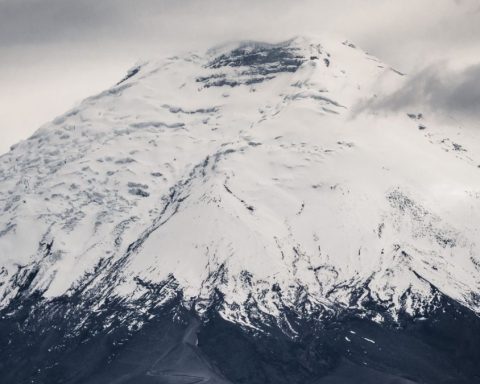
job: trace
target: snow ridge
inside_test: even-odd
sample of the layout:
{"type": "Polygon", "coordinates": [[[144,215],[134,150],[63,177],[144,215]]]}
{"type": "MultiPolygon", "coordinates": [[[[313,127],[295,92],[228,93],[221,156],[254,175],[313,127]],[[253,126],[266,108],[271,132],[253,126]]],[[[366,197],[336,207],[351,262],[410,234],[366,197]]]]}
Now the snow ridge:
{"type": "Polygon", "coordinates": [[[14,299],[39,293],[45,300],[82,294],[98,307],[111,298],[158,307],[177,297],[200,315],[213,308],[226,319],[255,330],[273,321],[294,338],[296,331],[291,319],[332,317],[346,311],[379,321],[396,321],[401,316],[425,317],[438,306],[443,294],[480,313],[480,259],[478,246],[480,215],[479,143],[477,130],[455,126],[424,114],[355,112],[357,104],[401,85],[404,77],[349,43],[296,38],[280,44],[246,42],[214,49],[203,55],[192,54],[139,65],[111,89],[85,100],[82,104],[39,129],[30,139],[20,143],[0,159],[0,301],[4,308],[14,299]]]}

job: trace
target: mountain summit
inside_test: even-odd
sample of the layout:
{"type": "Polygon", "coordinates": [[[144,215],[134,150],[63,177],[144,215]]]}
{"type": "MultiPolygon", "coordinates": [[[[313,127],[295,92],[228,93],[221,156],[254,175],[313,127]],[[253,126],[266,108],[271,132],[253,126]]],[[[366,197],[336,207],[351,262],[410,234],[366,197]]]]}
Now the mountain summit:
{"type": "Polygon", "coordinates": [[[0,158],[0,343],[0,374],[4,383],[363,383],[473,383],[479,380],[480,304],[480,132],[420,111],[377,111],[363,107],[403,83],[406,76],[347,42],[319,42],[309,38],[297,38],[278,44],[244,42],[217,47],[204,54],[190,54],[137,65],[116,86],[87,100],[48,124],[0,158]]]}

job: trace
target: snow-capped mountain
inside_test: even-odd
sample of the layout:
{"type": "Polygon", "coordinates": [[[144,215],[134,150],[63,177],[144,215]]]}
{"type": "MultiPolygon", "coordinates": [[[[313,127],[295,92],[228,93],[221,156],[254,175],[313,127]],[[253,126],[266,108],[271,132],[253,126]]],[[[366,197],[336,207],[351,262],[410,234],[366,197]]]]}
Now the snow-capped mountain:
{"type": "Polygon", "coordinates": [[[45,126],[0,158],[0,270],[1,340],[5,343],[0,370],[7,382],[226,383],[370,383],[473,383],[480,373],[474,362],[480,355],[464,340],[479,339],[480,321],[480,132],[473,127],[461,126],[453,120],[416,111],[378,112],[364,106],[402,85],[406,76],[347,42],[297,38],[278,44],[247,42],[217,47],[204,54],[190,54],[137,65],[113,88],[90,98],[45,126]],[[146,350],[131,367],[132,350],[146,350]],[[456,332],[460,349],[448,337],[456,332]],[[348,370],[361,372],[347,378],[348,370]]]}

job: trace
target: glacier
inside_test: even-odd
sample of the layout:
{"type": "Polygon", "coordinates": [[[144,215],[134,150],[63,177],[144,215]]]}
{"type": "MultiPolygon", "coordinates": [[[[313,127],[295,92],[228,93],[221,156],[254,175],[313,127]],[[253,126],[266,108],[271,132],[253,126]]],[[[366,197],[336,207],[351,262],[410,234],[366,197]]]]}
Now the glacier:
{"type": "MultiPolygon", "coordinates": [[[[116,335],[113,344],[117,349],[158,323],[172,340],[162,339],[162,361],[141,378],[124,373],[121,378],[66,375],[58,370],[58,358],[38,358],[39,373],[26,373],[25,382],[78,382],[241,383],[281,382],[350,383],[358,370],[357,382],[418,383],[442,382],[473,383],[480,374],[466,356],[464,369],[450,381],[436,381],[435,373],[398,367],[416,336],[393,336],[414,324],[471,324],[464,332],[478,330],[480,309],[480,134],[477,127],[425,111],[381,111],[365,106],[403,85],[408,77],[348,42],[300,37],[276,44],[249,41],[218,46],[205,53],[192,53],[139,63],[116,86],[85,100],[0,157],[0,311],[4,325],[0,338],[21,348],[26,333],[34,336],[28,345],[47,345],[60,354],[77,343],[95,343],[107,335],[116,335]],[[249,369],[258,373],[261,368],[245,368],[241,375],[214,346],[248,338],[239,345],[255,345],[258,339],[278,352],[319,333],[350,352],[335,359],[315,356],[306,368],[292,367],[300,376],[281,375],[242,377],[249,369]],[[366,366],[384,358],[382,349],[398,342],[397,360],[371,369],[366,366]],[[340,366],[337,379],[320,379],[340,366]],[[57,327],[57,336],[41,337],[57,327]],[[360,361],[365,353],[378,357],[360,361]],[[344,322],[340,330],[328,326],[344,322]]],[[[15,364],[19,376],[24,363],[7,350],[0,373],[15,364]]],[[[115,363],[118,353],[106,352],[102,367],[115,363]]],[[[423,345],[414,348],[424,356],[429,350],[423,345]]]]}

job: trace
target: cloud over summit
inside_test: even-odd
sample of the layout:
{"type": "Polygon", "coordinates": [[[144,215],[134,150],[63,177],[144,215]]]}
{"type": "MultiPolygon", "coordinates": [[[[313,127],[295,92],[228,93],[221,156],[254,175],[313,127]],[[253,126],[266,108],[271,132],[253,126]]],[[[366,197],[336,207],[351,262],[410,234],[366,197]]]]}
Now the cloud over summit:
{"type": "Polygon", "coordinates": [[[472,65],[462,69],[453,69],[447,63],[443,62],[428,66],[414,75],[410,76],[402,87],[390,95],[382,96],[368,102],[360,109],[387,110],[399,111],[411,108],[415,110],[422,108],[444,115],[472,119],[480,119],[480,63],[472,65]]]}

